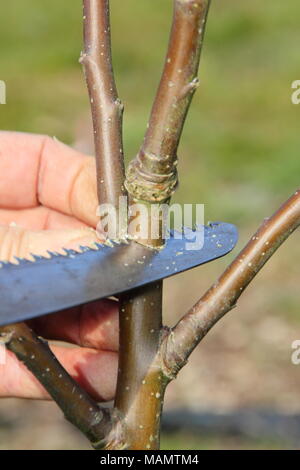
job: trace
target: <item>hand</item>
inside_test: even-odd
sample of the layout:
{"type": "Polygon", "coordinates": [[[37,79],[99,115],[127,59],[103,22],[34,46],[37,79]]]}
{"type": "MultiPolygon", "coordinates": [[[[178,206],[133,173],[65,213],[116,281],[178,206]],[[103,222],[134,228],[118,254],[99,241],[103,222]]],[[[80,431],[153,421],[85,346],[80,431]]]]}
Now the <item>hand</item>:
{"type": "MultiPolygon", "coordinates": [[[[97,198],[94,157],[85,156],[50,137],[10,132],[0,132],[0,260],[14,261],[16,256],[23,258],[30,257],[30,253],[47,255],[47,250],[59,252],[63,248],[78,249],[80,245],[90,246],[99,239],[95,231],[97,220],[96,211],[98,202],[97,198]]],[[[50,340],[64,341],[78,346],[66,347],[57,345],[51,347],[58,359],[71,375],[97,400],[109,400],[114,396],[117,370],[118,327],[118,303],[110,300],[103,300],[30,321],[30,325],[36,333],[50,340]]],[[[48,394],[23,364],[19,363],[14,354],[7,352],[5,364],[0,365],[0,397],[17,397],[41,399],[49,398],[48,394]]]]}

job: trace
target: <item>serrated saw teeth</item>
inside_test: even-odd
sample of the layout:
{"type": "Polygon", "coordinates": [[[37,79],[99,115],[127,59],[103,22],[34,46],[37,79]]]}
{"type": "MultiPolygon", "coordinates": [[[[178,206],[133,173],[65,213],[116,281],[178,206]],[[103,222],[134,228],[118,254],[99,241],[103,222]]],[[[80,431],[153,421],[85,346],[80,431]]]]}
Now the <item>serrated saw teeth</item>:
{"type": "Polygon", "coordinates": [[[104,247],[104,246],[105,245],[94,242],[93,245],[89,246],[85,246],[81,245],[79,248],[79,253],[93,252],[98,251],[104,247]]]}
{"type": "Polygon", "coordinates": [[[72,256],[80,254],[81,253],[74,250],[65,248],[61,248],[63,249],[61,251],[63,252],[62,256],[67,257],[72,255],[72,256]]]}
{"type": "Polygon", "coordinates": [[[47,260],[53,256],[44,256],[31,253],[30,254],[31,260],[32,262],[36,262],[42,260],[42,259],[47,260]]]}
{"type": "Polygon", "coordinates": [[[40,260],[42,258],[54,258],[59,256],[63,256],[57,252],[52,251],[48,250],[47,251],[47,255],[48,253],[49,257],[45,256],[37,256],[38,260],[40,260]]]}
{"type": "MultiPolygon", "coordinates": [[[[7,264],[9,264],[13,266],[13,267],[31,264],[34,262],[32,259],[26,258],[22,258],[15,256],[14,258],[16,261],[16,263],[11,262],[7,262],[7,264]]],[[[0,263],[6,264],[5,263],[5,261],[2,261],[1,259],[0,263]]]]}
{"type": "Polygon", "coordinates": [[[17,260],[14,256],[15,261],[1,261],[1,263],[5,266],[17,267],[20,264],[18,260],[17,262],[17,260]]]}
{"type": "Polygon", "coordinates": [[[101,249],[105,248],[105,247],[104,243],[100,242],[94,242],[93,246],[94,246],[97,251],[99,251],[101,249]]]}
{"type": "MultiPolygon", "coordinates": [[[[165,278],[208,262],[220,257],[231,251],[237,240],[237,231],[233,225],[220,223],[204,229],[204,246],[200,249],[191,250],[187,246],[190,242],[190,237],[183,237],[167,239],[164,248],[160,250],[149,249],[144,246],[133,241],[117,243],[111,241],[104,243],[98,243],[91,247],[80,247],[80,251],[71,250],[66,248],[60,250],[63,254],[49,252],[50,258],[36,255],[32,255],[32,260],[18,259],[19,265],[7,262],[0,262],[0,297],[1,301],[0,318],[0,325],[22,321],[90,302],[99,299],[117,295],[121,293],[165,278]]],[[[199,227],[199,233],[203,234],[203,227],[199,227]]]]}

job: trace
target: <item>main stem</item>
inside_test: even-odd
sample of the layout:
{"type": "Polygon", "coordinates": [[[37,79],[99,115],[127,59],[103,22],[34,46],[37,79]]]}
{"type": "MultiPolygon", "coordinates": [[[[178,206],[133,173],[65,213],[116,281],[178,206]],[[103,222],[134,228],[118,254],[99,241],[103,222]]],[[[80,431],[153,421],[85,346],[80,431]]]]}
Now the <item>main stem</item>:
{"type": "MultiPolygon", "coordinates": [[[[197,75],[205,23],[209,4],[209,0],[175,0],[173,23],[164,70],[152,110],[148,127],[143,144],[137,156],[128,167],[125,184],[129,194],[131,204],[139,203],[148,209],[147,229],[151,229],[150,209],[152,204],[168,202],[177,185],[177,150],[185,119],[192,97],[198,85],[197,75]]],[[[164,373],[160,353],[160,347],[164,332],[162,325],[162,305],[163,283],[158,282],[128,293],[121,300],[120,331],[120,360],[117,392],[115,406],[124,414],[131,449],[159,449],[160,439],[160,422],[165,390],[169,380],[164,373]]],[[[160,233],[158,239],[144,238],[135,234],[130,234],[140,243],[156,249],[163,246],[164,213],[158,209],[160,224],[160,233]]]]}
{"type": "Polygon", "coordinates": [[[129,448],[133,450],[148,449],[154,450],[159,448],[160,436],[160,423],[162,403],[166,382],[160,367],[160,361],[156,359],[159,348],[162,328],[162,282],[158,282],[128,293],[121,300],[120,329],[121,334],[120,341],[120,351],[118,384],[115,405],[125,417],[125,423],[128,435],[129,448]]]}

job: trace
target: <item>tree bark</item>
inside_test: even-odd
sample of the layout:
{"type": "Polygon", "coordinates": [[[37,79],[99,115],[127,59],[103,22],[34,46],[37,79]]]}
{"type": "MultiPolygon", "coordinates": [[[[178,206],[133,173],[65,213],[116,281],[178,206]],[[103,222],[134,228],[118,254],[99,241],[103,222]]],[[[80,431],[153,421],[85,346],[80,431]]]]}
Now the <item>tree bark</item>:
{"type": "MultiPolygon", "coordinates": [[[[161,80],[151,113],[148,129],[139,154],[129,165],[126,176],[125,184],[132,204],[139,203],[148,209],[147,227],[151,230],[150,204],[158,204],[158,211],[160,222],[160,232],[158,239],[140,237],[136,234],[129,233],[136,241],[156,250],[163,246],[164,214],[158,203],[168,202],[177,185],[177,149],[188,109],[193,95],[198,85],[196,77],[198,70],[202,43],[209,4],[208,0],[174,0],[174,16],[167,55],[161,80]]],[[[160,346],[165,331],[162,327],[162,304],[163,282],[161,281],[131,292],[123,297],[121,303],[120,330],[120,363],[117,392],[115,405],[125,417],[129,435],[130,449],[158,449],[160,440],[160,422],[165,390],[168,380],[161,367],[160,346]]]]}
{"type": "Polygon", "coordinates": [[[163,354],[166,373],[172,377],[176,376],[179,371],[186,363],[190,354],[212,327],[229,311],[235,306],[237,301],[248,285],[280,246],[300,224],[300,190],[298,190],[278,209],[272,217],[265,219],[260,227],[244,248],[216,282],[187,313],[178,323],[164,340],[162,347],[164,350],[163,354]]]}
{"type": "Polygon", "coordinates": [[[101,407],[73,380],[54,355],[45,340],[36,336],[32,330],[23,323],[18,323],[0,328],[0,341],[18,357],[35,376],[44,387],[63,412],[66,419],[79,429],[90,441],[94,448],[102,448],[107,444],[113,441],[123,442],[124,435],[120,417],[116,410],[110,410],[101,407]]]}

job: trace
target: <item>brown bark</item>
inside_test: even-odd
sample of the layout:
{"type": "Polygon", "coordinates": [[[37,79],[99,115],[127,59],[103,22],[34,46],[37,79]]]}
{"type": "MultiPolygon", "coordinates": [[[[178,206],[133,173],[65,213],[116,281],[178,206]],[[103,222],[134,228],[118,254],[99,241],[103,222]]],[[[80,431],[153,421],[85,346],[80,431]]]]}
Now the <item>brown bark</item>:
{"type": "Polygon", "coordinates": [[[265,219],[261,226],[248,243],[217,281],[188,312],[171,331],[164,341],[163,347],[164,351],[164,365],[167,375],[174,377],[185,364],[190,354],[216,322],[235,306],[238,299],[248,285],[280,246],[300,224],[300,190],[298,190],[278,209],[272,217],[265,219]]]}
{"type": "Polygon", "coordinates": [[[120,309],[120,330],[119,373],[115,406],[125,417],[129,446],[130,450],[146,449],[153,450],[159,448],[161,410],[166,382],[160,367],[160,363],[157,359],[157,355],[160,345],[162,330],[162,282],[157,282],[129,293],[122,297],[120,309]]]}
{"type": "Polygon", "coordinates": [[[45,388],[64,413],[65,418],[83,432],[91,442],[94,448],[102,448],[109,442],[116,439],[121,443],[124,436],[122,427],[117,425],[120,421],[119,416],[116,410],[109,410],[101,407],[73,380],[54,355],[45,340],[36,336],[32,330],[23,323],[19,323],[1,327],[0,332],[1,342],[5,343],[6,347],[13,352],[21,362],[23,362],[45,388]],[[114,429],[113,433],[110,432],[114,429]]]}
{"type": "MultiPolygon", "coordinates": [[[[65,413],[66,417],[90,439],[95,448],[116,449],[159,449],[160,420],[166,386],[186,363],[189,355],[216,322],[235,305],[243,291],[280,245],[300,225],[300,192],[296,192],[270,219],[266,219],[258,231],[220,278],[171,331],[162,327],[162,281],[128,292],[122,296],[120,310],[120,348],[119,371],[115,408],[109,411],[101,408],[89,397],[67,373],[54,356],[45,341],[38,337],[23,323],[0,328],[1,339],[34,374],[65,413]]],[[[193,94],[198,85],[197,74],[208,9],[211,0],[174,0],[174,16],[168,51],[162,77],[152,110],[148,129],[139,153],[129,166],[127,173],[126,186],[132,203],[137,201],[147,205],[169,201],[177,185],[177,150],[185,120],[193,94]]],[[[84,37],[85,47],[81,59],[84,66],[91,104],[94,128],[99,202],[112,204],[117,210],[120,196],[126,193],[123,185],[124,181],[122,133],[122,105],[117,95],[112,66],[108,0],[84,0],[84,37]]],[[[162,235],[159,240],[137,238],[138,242],[157,249],[157,245],[163,245],[162,235]]]]}
{"type": "MultiPolygon", "coordinates": [[[[124,179],[123,146],[122,139],[122,120],[123,106],[118,98],[112,69],[109,16],[109,0],[84,0],[84,39],[85,49],[81,57],[81,61],[84,65],[91,103],[94,130],[97,170],[98,195],[100,203],[111,203],[117,210],[120,197],[126,192],[123,185],[124,179]]],[[[95,448],[103,448],[107,445],[117,449],[125,447],[123,423],[117,410],[109,410],[102,408],[71,378],[67,372],[57,360],[44,340],[38,337],[24,324],[20,323],[0,328],[0,334],[5,338],[6,346],[19,358],[41,383],[63,411],[66,418],[84,433],[88,437],[95,448]]]]}
{"type": "Polygon", "coordinates": [[[177,170],[177,150],[186,117],[193,95],[199,84],[197,76],[201,52],[210,0],[174,0],[174,14],[172,27],[164,69],[152,110],[145,138],[137,157],[130,164],[128,170],[125,184],[130,195],[135,199],[154,203],[167,201],[174,192],[178,183],[177,170]]]}
{"type": "Polygon", "coordinates": [[[111,204],[118,210],[120,197],[126,194],[124,186],[124,163],[122,133],[122,125],[123,105],[118,97],[114,77],[112,63],[109,6],[109,0],[83,0],[84,10],[84,51],[81,55],[80,61],[83,65],[90,99],[93,122],[95,150],[96,155],[98,196],[100,204],[111,204]]]}
{"type": "MultiPolygon", "coordinates": [[[[198,85],[197,75],[205,23],[209,4],[208,0],[174,0],[174,15],[167,56],[161,80],[152,111],[147,132],[139,154],[129,165],[125,183],[132,203],[139,202],[146,205],[148,209],[150,205],[169,200],[177,185],[177,149],[185,119],[192,97],[198,85]]],[[[154,450],[159,448],[160,422],[165,390],[168,380],[161,368],[160,347],[161,339],[164,334],[162,327],[162,298],[163,282],[158,282],[129,293],[122,298],[120,322],[120,363],[117,393],[115,404],[125,417],[129,435],[130,449],[149,449],[154,450]]],[[[160,212],[161,230],[159,239],[153,239],[149,236],[146,240],[131,233],[138,242],[154,248],[163,245],[162,230],[164,224],[163,215],[160,212]]],[[[151,228],[151,219],[146,222],[151,228]]]]}

